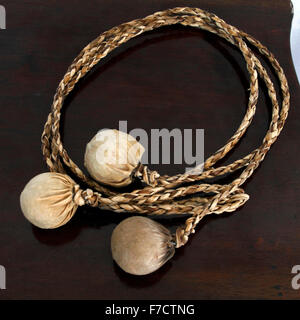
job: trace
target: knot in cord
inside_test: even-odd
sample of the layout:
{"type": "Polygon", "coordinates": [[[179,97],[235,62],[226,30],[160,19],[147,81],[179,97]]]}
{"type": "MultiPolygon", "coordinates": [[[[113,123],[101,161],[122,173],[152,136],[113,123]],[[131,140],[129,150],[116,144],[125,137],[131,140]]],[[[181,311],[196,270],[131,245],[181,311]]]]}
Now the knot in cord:
{"type": "Polygon", "coordinates": [[[75,186],[74,184],[73,191],[73,201],[74,201],[76,205],[81,206],[83,206],[85,203],[85,201],[83,197],[82,198],[82,194],[83,190],[81,190],[79,185],[77,183],[75,186]]]}
{"type": "Polygon", "coordinates": [[[134,170],[133,176],[139,179],[144,183],[152,187],[156,187],[158,184],[158,179],[160,176],[158,172],[149,170],[148,167],[143,165],[144,164],[139,164],[139,165],[135,171],[134,170]]]}
{"type": "Polygon", "coordinates": [[[99,199],[101,196],[102,195],[90,189],[82,190],[79,185],[75,185],[73,188],[73,199],[77,206],[82,206],[86,204],[89,205],[93,207],[97,207],[99,204],[99,199]]]}

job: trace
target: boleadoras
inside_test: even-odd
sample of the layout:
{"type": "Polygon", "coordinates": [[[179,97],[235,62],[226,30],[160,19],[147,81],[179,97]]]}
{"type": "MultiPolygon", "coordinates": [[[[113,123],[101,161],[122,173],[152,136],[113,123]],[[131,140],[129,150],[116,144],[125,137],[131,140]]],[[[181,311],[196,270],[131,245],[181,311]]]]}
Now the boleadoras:
{"type": "MultiPolygon", "coordinates": [[[[64,225],[72,218],[78,207],[90,203],[91,196],[96,195],[99,202],[101,195],[93,192],[89,189],[83,191],[68,175],[54,172],[48,172],[37,175],[28,182],[21,194],[20,199],[21,208],[26,219],[37,227],[44,229],[53,229],[64,225]]],[[[124,271],[136,275],[143,275],[153,272],[159,268],[173,256],[175,251],[175,244],[170,231],[158,223],[148,218],[135,216],[124,220],[114,229],[111,240],[111,247],[113,259],[124,271]]],[[[100,182],[115,187],[127,186],[134,180],[133,172],[138,167],[144,148],[131,135],[115,130],[105,130],[98,133],[87,145],[85,156],[85,165],[91,175],[100,182]]]]}
{"type": "Polygon", "coordinates": [[[263,160],[280,133],[287,118],[290,104],[290,96],[287,80],[282,69],[272,53],[256,39],[232,26],[213,14],[198,8],[178,7],[157,12],[144,18],[131,21],[106,31],[84,48],[69,67],[56,92],[50,113],[45,124],[41,139],[44,158],[51,172],[38,175],[27,184],[21,195],[21,208],[26,218],[35,225],[41,228],[57,228],[68,222],[74,214],[78,206],[88,205],[112,211],[154,215],[165,215],[169,214],[188,215],[183,225],[178,227],[174,235],[162,226],[148,218],[134,217],[125,220],[114,230],[111,243],[113,257],[119,266],[127,272],[138,275],[150,273],[156,270],[172,257],[174,249],[186,244],[201,219],[205,216],[213,213],[218,214],[235,211],[250,198],[241,187],[253,173],[263,160]],[[91,140],[86,149],[85,165],[91,176],[86,175],[70,157],[62,142],[60,131],[61,113],[65,99],[79,81],[102,59],[111,51],[142,33],[173,24],[195,27],[211,32],[226,40],[240,50],[244,58],[249,76],[249,93],[248,106],[241,124],[226,144],[206,159],[203,165],[204,170],[170,176],[161,176],[140,163],[144,148],[132,137],[114,130],[101,131],[91,140]],[[259,75],[266,86],[272,106],[271,120],[262,144],[248,154],[227,165],[217,166],[217,162],[224,158],[239,142],[250,125],[255,113],[258,99],[259,75]],[[274,85],[266,69],[258,58],[260,53],[273,68],[280,83],[278,87],[274,85]],[[133,191],[122,192],[120,188],[128,185],[137,178],[143,183],[133,191]],[[74,179],[79,183],[88,185],[91,189],[82,190],[71,178],[63,173],[69,170],[74,175],[74,179]],[[231,174],[239,172],[228,184],[216,183],[217,179],[228,175],[228,182],[231,174]],[[249,50],[247,42],[254,46],[258,50],[249,50]],[[276,97],[281,96],[280,102],[276,97]],[[278,95],[274,92],[280,90],[278,95]]]}

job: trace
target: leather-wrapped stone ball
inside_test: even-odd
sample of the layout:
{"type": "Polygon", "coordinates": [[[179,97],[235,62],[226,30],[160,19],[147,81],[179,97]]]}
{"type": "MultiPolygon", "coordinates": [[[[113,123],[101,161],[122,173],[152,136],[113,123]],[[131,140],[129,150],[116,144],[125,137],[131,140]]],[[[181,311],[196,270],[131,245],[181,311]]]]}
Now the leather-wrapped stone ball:
{"type": "Polygon", "coordinates": [[[172,236],[169,230],[160,224],[146,217],[135,216],[123,220],[113,231],[111,239],[111,246],[112,256],[116,263],[126,272],[135,275],[145,275],[153,272],[157,270],[173,256],[175,251],[175,246],[172,240],[172,236]]]}
{"type": "Polygon", "coordinates": [[[73,191],[80,187],[67,175],[53,172],[46,172],[36,176],[29,181],[20,195],[20,203],[23,214],[33,225],[43,229],[50,229],[57,228],[67,223],[73,216],[77,208],[79,203],[75,203],[73,197],[75,192],[73,191]]]}
{"type": "Polygon", "coordinates": [[[117,130],[107,129],[105,130],[100,130],[87,145],[84,158],[84,164],[91,176],[97,181],[101,183],[115,187],[123,187],[129,185],[132,181],[132,174],[139,164],[145,149],[133,136],[117,130]]]}

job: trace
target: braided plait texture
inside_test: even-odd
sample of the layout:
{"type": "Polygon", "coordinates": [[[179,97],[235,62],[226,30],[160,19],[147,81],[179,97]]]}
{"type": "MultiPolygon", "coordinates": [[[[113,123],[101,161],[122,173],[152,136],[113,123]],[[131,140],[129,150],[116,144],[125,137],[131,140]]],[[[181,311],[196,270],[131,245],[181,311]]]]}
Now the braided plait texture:
{"type": "Polygon", "coordinates": [[[86,183],[91,189],[77,191],[77,200],[89,205],[119,212],[134,212],[142,214],[162,215],[167,214],[190,214],[184,225],[178,228],[175,235],[177,248],[183,245],[188,241],[189,235],[194,232],[196,226],[204,216],[213,213],[217,214],[234,211],[245,203],[250,198],[240,187],[253,173],[279,135],[287,118],[290,98],[287,80],[281,67],[271,52],[256,39],[230,25],[215,15],[197,8],[181,7],[155,13],[142,19],[138,19],[115,27],[103,33],[84,48],[68,69],[55,94],[51,112],[48,117],[42,136],[42,151],[46,162],[50,170],[54,172],[65,173],[65,167],[69,168],[79,181],[86,183]],[[118,193],[103,186],[84,174],[82,170],[72,161],[62,143],[60,133],[60,125],[61,111],[65,98],[73,89],[77,82],[89,72],[96,64],[113,50],[133,38],[145,32],[164,26],[178,24],[199,28],[214,33],[230,42],[240,50],[244,58],[249,75],[249,98],[248,105],[244,118],[236,131],[223,147],[218,150],[205,161],[203,171],[194,173],[179,174],[174,176],[160,176],[156,172],[152,172],[146,167],[141,166],[137,172],[149,184],[143,188],[135,190],[129,193],[118,193]],[[261,145],[249,154],[228,165],[213,168],[216,163],[232,150],[247,130],[255,114],[258,97],[258,75],[264,81],[273,107],[270,125],[261,145]],[[279,79],[282,99],[282,104],[280,109],[274,86],[267,72],[259,60],[247,45],[246,42],[257,48],[260,53],[268,59],[279,79]],[[244,168],[240,175],[230,183],[225,185],[198,183],[202,180],[218,177],[235,171],[244,168]],[[207,196],[199,196],[200,192],[207,196]],[[189,183],[186,187],[181,185],[189,183]]]}

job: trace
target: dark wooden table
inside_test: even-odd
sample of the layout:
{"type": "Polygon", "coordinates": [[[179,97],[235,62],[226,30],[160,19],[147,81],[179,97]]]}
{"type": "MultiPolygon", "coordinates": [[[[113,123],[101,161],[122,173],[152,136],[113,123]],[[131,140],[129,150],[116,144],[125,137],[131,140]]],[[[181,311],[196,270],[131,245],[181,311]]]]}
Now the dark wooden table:
{"type": "MultiPolygon", "coordinates": [[[[102,32],[116,25],[166,8],[185,5],[184,1],[93,0],[29,1],[3,0],[7,15],[7,30],[0,30],[1,83],[0,88],[1,113],[0,122],[0,264],[7,269],[7,290],[0,290],[0,299],[65,299],[225,299],[299,299],[300,291],[291,288],[292,266],[300,264],[299,165],[300,154],[299,143],[300,135],[299,88],[290,55],[289,36],[292,15],[289,0],[216,0],[188,1],[189,6],[197,6],[215,13],[229,23],[253,35],[269,48],[279,60],[288,77],[292,97],[290,114],[285,128],[263,163],[246,184],[245,189],[251,199],[235,213],[205,218],[199,225],[196,233],[185,247],[178,250],[174,258],[160,270],[148,276],[137,277],[126,274],[113,263],[110,252],[110,236],[113,229],[126,215],[84,208],[79,210],[70,223],[60,229],[47,231],[32,227],[23,217],[19,205],[19,195],[28,180],[37,174],[47,170],[40,151],[40,136],[57,86],[67,68],[81,49],[102,32]]],[[[224,144],[238,126],[244,114],[247,101],[248,76],[240,53],[226,42],[207,32],[175,26],[139,36],[114,52],[85,79],[66,102],[63,135],[65,145],[74,161],[83,168],[83,155],[86,143],[100,129],[105,127],[118,128],[118,120],[128,120],[128,129],[143,128],[149,132],[151,128],[205,128],[205,157],[224,144]]],[[[228,163],[249,152],[260,144],[270,119],[270,106],[265,89],[262,85],[258,109],[253,124],[236,150],[223,163],[228,163]]],[[[163,173],[176,174],[186,166],[169,165],[151,167],[163,173]]],[[[167,227],[174,227],[184,221],[178,218],[162,220],[167,227]]]]}

